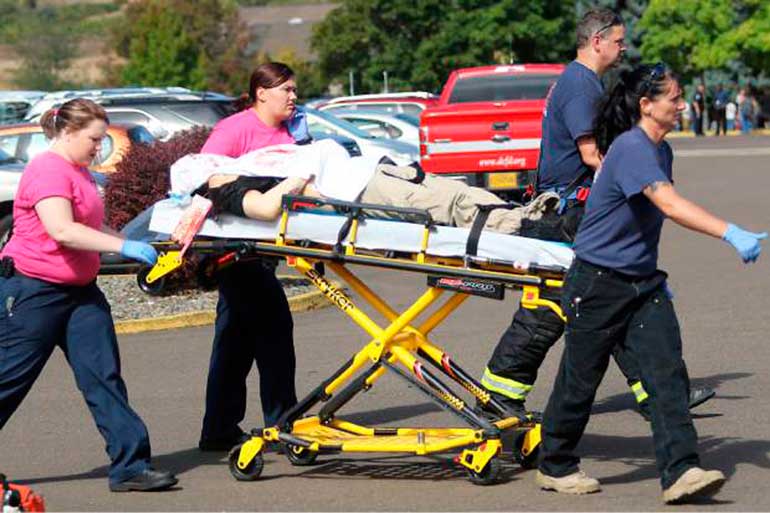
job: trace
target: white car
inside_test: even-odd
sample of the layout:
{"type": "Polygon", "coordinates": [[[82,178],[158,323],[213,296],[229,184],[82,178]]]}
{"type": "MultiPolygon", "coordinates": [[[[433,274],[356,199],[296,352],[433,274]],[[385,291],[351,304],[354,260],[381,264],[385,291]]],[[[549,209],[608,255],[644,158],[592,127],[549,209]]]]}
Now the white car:
{"type": "Polygon", "coordinates": [[[419,146],[419,118],[409,114],[398,113],[394,114],[360,110],[344,110],[340,111],[334,110],[332,114],[349,122],[373,136],[395,140],[419,146]]]}
{"type": "Polygon", "coordinates": [[[352,124],[329,113],[305,107],[304,109],[307,114],[308,128],[311,135],[315,138],[320,138],[331,135],[345,136],[356,141],[363,156],[387,156],[399,165],[405,165],[419,161],[419,146],[395,140],[378,138],[371,135],[352,124]]]}
{"type": "Polygon", "coordinates": [[[13,202],[16,192],[24,167],[24,163],[13,157],[0,149],[0,249],[4,246],[9,237],[12,224],[12,216],[13,202]]]}

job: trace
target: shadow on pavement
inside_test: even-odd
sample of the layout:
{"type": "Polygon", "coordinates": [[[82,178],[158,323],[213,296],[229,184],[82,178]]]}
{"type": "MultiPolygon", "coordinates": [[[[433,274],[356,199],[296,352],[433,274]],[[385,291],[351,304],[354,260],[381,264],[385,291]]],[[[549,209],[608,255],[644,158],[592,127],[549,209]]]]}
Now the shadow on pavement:
{"type": "MultiPolygon", "coordinates": [[[[750,396],[726,396],[719,393],[719,386],[726,382],[750,377],[754,374],[743,372],[735,372],[712,375],[708,377],[691,378],[691,387],[711,387],[717,391],[716,399],[739,400],[748,398],[750,396]]],[[[636,404],[632,393],[630,392],[610,396],[594,403],[592,410],[592,415],[617,412],[625,410],[636,410],[636,404]]],[[[693,416],[696,418],[701,418],[705,415],[698,415],[696,409],[693,416]]]]}

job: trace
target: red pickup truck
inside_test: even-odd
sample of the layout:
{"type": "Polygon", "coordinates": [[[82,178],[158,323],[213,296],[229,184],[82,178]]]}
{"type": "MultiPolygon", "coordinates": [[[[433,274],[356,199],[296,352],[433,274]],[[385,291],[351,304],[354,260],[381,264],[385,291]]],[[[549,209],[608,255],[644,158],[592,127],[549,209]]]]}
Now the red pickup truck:
{"type": "Polygon", "coordinates": [[[560,64],[517,64],[458,69],[451,73],[436,106],[427,108],[420,116],[420,145],[421,165],[426,172],[454,176],[464,179],[471,185],[483,187],[513,198],[534,181],[538,162],[541,134],[541,122],[546,96],[565,66],[560,64]]]}

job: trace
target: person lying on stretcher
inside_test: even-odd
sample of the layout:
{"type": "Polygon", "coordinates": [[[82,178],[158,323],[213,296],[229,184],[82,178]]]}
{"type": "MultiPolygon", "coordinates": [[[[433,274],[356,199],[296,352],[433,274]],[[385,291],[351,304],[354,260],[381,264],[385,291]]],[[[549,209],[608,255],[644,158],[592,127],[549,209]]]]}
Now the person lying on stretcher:
{"type": "MultiPolygon", "coordinates": [[[[509,234],[520,234],[522,223],[535,222],[555,210],[559,199],[557,194],[543,194],[526,206],[511,207],[496,195],[483,189],[466,185],[460,181],[424,173],[417,164],[399,167],[386,158],[377,160],[365,157],[351,158],[342,146],[331,140],[324,140],[307,145],[278,145],[255,151],[236,159],[214,155],[199,154],[185,156],[171,167],[171,196],[182,196],[192,193],[203,195],[212,201],[214,214],[224,212],[265,221],[278,218],[281,213],[281,199],[286,193],[346,201],[426,210],[437,223],[460,227],[471,227],[480,210],[479,205],[502,205],[507,208],[495,208],[489,214],[483,229],[509,234]]],[[[388,212],[387,217],[398,218],[398,214],[388,212]]]]}

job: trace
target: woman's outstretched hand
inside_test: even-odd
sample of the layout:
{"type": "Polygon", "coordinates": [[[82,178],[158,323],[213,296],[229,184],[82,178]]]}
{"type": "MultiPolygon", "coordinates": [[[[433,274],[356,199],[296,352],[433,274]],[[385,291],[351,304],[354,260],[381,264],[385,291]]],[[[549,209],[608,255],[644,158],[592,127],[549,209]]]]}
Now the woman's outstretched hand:
{"type": "Polygon", "coordinates": [[[722,238],[734,247],[742,259],[744,263],[748,263],[756,261],[761,252],[761,246],[760,241],[768,237],[767,232],[759,233],[755,233],[744,230],[735,225],[730,223],[722,238]]]}
{"type": "Polygon", "coordinates": [[[147,243],[141,241],[129,240],[125,240],[121,249],[121,255],[127,258],[130,258],[151,266],[157,262],[158,255],[154,247],[147,243]]]}

